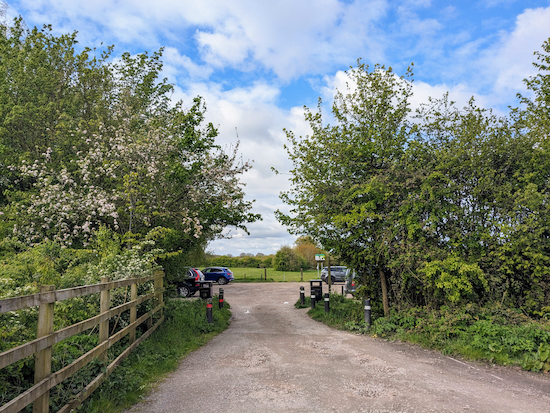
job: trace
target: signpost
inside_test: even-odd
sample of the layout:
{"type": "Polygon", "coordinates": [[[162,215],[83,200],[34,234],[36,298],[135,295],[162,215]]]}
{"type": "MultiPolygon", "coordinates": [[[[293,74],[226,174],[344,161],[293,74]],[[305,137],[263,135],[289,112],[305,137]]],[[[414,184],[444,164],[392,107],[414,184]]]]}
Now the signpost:
{"type": "Polygon", "coordinates": [[[315,260],[318,261],[317,266],[318,274],[318,278],[320,278],[319,269],[319,264],[323,262],[325,259],[325,254],[315,254],[315,260]]]}

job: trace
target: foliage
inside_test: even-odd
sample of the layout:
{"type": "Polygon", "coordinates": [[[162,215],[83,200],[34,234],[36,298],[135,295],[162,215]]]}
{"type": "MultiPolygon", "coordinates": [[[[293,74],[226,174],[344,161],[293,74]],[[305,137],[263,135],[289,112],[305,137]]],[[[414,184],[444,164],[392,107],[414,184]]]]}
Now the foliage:
{"type": "MultiPolygon", "coordinates": [[[[437,310],[420,307],[415,307],[400,311],[393,311],[389,317],[383,317],[383,310],[378,302],[372,303],[372,326],[367,326],[364,321],[363,307],[360,301],[348,299],[340,295],[330,294],[330,314],[325,314],[322,304],[307,312],[311,317],[333,327],[362,334],[368,334],[378,337],[392,340],[397,339],[410,342],[441,351],[445,354],[460,355],[467,358],[507,365],[518,365],[528,370],[537,371],[550,371],[550,323],[546,320],[534,321],[522,313],[498,306],[484,307],[474,304],[450,307],[444,306],[437,310]]],[[[299,301],[294,305],[298,308],[310,307],[309,297],[306,297],[306,303],[303,307],[299,301]]]]}
{"type": "Polygon", "coordinates": [[[73,144],[70,130],[82,123],[92,123],[99,117],[107,116],[109,112],[107,102],[103,98],[106,76],[108,76],[108,66],[104,65],[111,52],[110,48],[100,54],[99,58],[89,56],[96,51],[86,48],[79,54],[75,53],[76,33],[54,37],[51,26],[45,26],[40,30],[36,28],[29,31],[20,17],[10,26],[0,23],[0,174],[0,207],[11,200],[10,191],[16,189],[27,190],[29,182],[25,180],[17,181],[19,176],[8,168],[24,159],[34,160],[49,148],[62,152],[69,150],[73,144]]]}
{"type": "MultiPolygon", "coordinates": [[[[58,289],[99,283],[102,276],[107,276],[112,280],[150,276],[156,267],[155,257],[162,251],[154,248],[154,241],[145,241],[137,244],[132,248],[123,250],[115,234],[103,228],[92,241],[95,250],[78,250],[61,247],[59,243],[48,241],[36,245],[19,254],[4,259],[0,264],[1,273],[0,282],[0,298],[32,294],[38,292],[41,285],[53,285],[58,289]]],[[[36,338],[38,318],[38,307],[0,314],[0,352],[17,346],[36,338]]],[[[99,314],[100,304],[99,293],[57,302],[55,307],[54,330],[58,330],[99,314]]],[[[0,387],[3,399],[2,404],[33,385],[34,377],[34,358],[30,357],[11,365],[0,372],[0,387]]],[[[54,346],[52,364],[55,371],[69,364],[97,344],[97,330],[93,329],[63,341],[54,346]]],[[[52,393],[52,404],[58,407],[64,404],[75,389],[82,389],[103,367],[97,363],[93,363],[72,378],[56,388],[52,393]]],[[[130,300],[129,288],[120,288],[111,291],[111,308],[130,300]]],[[[120,316],[110,320],[110,331],[117,331],[129,324],[129,315],[126,311],[120,316]]],[[[153,282],[139,284],[138,294],[143,295],[151,291],[153,282]]],[[[153,307],[149,301],[138,306],[138,317],[153,307]]]]}
{"type": "Polygon", "coordinates": [[[59,243],[52,241],[45,241],[18,254],[5,256],[0,262],[0,298],[5,298],[36,293],[41,285],[53,285],[57,288],[67,288],[83,284],[86,264],[94,261],[97,257],[93,250],[63,248],[59,243]]]}
{"type": "Polygon", "coordinates": [[[316,254],[321,253],[320,249],[315,242],[312,237],[308,236],[299,236],[295,242],[294,249],[298,255],[306,259],[309,268],[316,268],[318,262],[314,259],[316,254]]]}
{"type": "MultiPolygon", "coordinates": [[[[139,346],[114,372],[100,388],[96,390],[84,404],[76,410],[81,411],[120,411],[139,400],[140,396],[162,375],[176,368],[180,359],[192,351],[207,343],[213,336],[227,328],[230,315],[228,302],[223,309],[213,308],[213,324],[207,324],[203,300],[176,300],[166,300],[165,321],[153,335],[139,346]]],[[[52,411],[56,411],[67,403],[104,369],[104,365],[96,359],[67,380],[53,389],[50,394],[50,404],[52,411]]],[[[2,370],[0,385],[1,392],[0,405],[6,402],[34,384],[34,361],[30,358],[2,370]]],[[[53,347],[52,370],[56,371],[72,362],[97,345],[98,334],[83,333],[72,337],[57,344],[53,347]]],[[[33,411],[30,405],[25,411],[33,411]]]]}
{"type": "Polygon", "coordinates": [[[336,93],[331,112],[336,125],[329,125],[319,106],[317,113],[306,110],[305,118],[313,131],[311,136],[297,137],[288,130],[288,154],[293,162],[291,189],[280,196],[291,208],[290,213],[277,212],[278,219],[294,233],[306,234],[358,271],[362,295],[382,300],[385,315],[390,316],[390,305],[396,309],[427,305],[436,308],[461,302],[499,303],[524,309],[531,315],[539,314],[550,298],[550,211],[548,203],[550,168],[549,123],[550,39],[543,44],[543,52],[536,53],[539,74],[525,81],[534,98],[519,96],[522,107],[511,109],[509,116],[497,116],[489,109],[480,108],[472,98],[464,108],[459,108],[445,95],[440,99],[430,99],[410,117],[409,101],[412,94],[412,70],[399,78],[389,69],[376,65],[372,71],[360,62],[348,72],[347,91],[336,93]]]}
{"type": "Polygon", "coordinates": [[[466,357],[504,364],[515,364],[534,371],[541,370],[543,366],[535,363],[541,355],[539,349],[550,345],[550,325],[546,322],[534,322],[521,313],[499,307],[483,308],[470,303],[464,307],[443,307],[438,311],[414,308],[402,313],[394,313],[391,317],[376,319],[370,333],[382,337],[387,337],[416,342],[424,346],[440,350],[447,354],[459,354],[466,357]]]}
{"type": "Polygon", "coordinates": [[[440,297],[444,300],[454,304],[458,303],[461,299],[465,298],[471,301],[475,298],[473,284],[481,284],[486,291],[489,287],[482,270],[476,264],[470,264],[463,262],[460,258],[455,255],[450,255],[443,261],[436,260],[426,263],[424,267],[418,270],[425,276],[426,283],[429,287],[435,299],[440,297]]]}
{"type": "Polygon", "coordinates": [[[119,412],[140,400],[158,381],[165,374],[177,368],[180,360],[194,350],[204,345],[216,335],[228,327],[231,314],[227,301],[223,310],[213,305],[213,324],[208,324],[206,320],[204,302],[200,300],[186,300],[172,299],[166,301],[165,321],[155,333],[138,347],[92,395],[77,411],[94,412],[119,412]]]}
{"type": "MultiPolygon", "coordinates": [[[[292,232],[309,234],[328,250],[339,255],[354,267],[363,267],[367,261],[382,273],[387,271],[388,248],[392,245],[392,221],[387,218],[399,199],[395,197],[393,186],[404,179],[393,179],[394,166],[402,159],[410,128],[406,120],[409,110],[408,98],[411,94],[411,84],[406,80],[412,78],[412,71],[408,71],[406,76],[400,78],[394,75],[391,68],[376,65],[371,72],[368,66],[359,62],[357,66],[348,72],[347,94],[336,92],[332,112],[337,126],[324,125],[320,100],[317,114],[307,110],[305,117],[313,131],[311,136],[296,138],[292,132],[287,131],[287,136],[291,144],[287,149],[294,166],[292,170],[292,189],[281,196],[282,200],[292,206],[290,215],[277,212],[278,220],[292,228],[292,232]]],[[[385,299],[386,303],[385,283],[382,283],[385,299]]]]}
{"type": "Polygon", "coordinates": [[[295,250],[294,250],[288,246],[283,246],[276,254],[273,262],[273,266],[274,270],[279,271],[297,271],[308,268],[308,264],[306,259],[297,254],[295,250]]]}
{"type": "Polygon", "coordinates": [[[113,46],[99,52],[85,47],[81,53],[76,52],[76,33],[56,37],[50,27],[28,30],[20,18],[10,25],[0,24],[0,235],[2,242],[1,249],[25,248],[46,240],[55,241],[63,247],[89,248],[95,233],[102,225],[117,233],[129,247],[136,241],[142,241],[156,228],[165,228],[154,233],[155,241],[167,253],[158,259],[168,273],[200,256],[209,241],[219,236],[227,225],[246,229],[246,224],[260,219],[260,215],[249,213],[253,203],[246,200],[240,176],[251,168],[251,163],[240,158],[237,144],[223,148],[214,143],[219,131],[205,120],[206,106],[200,97],[195,98],[188,109],[180,102],[172,102],[173,86],[159,77],[162,70],[162,49],[152,54],[144,53],[133,56],[126,52],[112,61],[113,46]]]}

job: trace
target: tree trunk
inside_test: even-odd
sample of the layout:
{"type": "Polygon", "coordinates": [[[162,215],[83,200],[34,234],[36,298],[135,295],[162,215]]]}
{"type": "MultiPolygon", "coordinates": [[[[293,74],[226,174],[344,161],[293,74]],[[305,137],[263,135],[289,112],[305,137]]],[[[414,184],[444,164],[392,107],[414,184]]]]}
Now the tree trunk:
{"type": "Polygon", "coordinates": [[[381,282],[382,294],[383,306],[384,312],[384,316],[387,317],[389,316],[389,312],[388,293],[387,288],[386,275],[383,269],[379,267],[379,273],[381,282]]]}

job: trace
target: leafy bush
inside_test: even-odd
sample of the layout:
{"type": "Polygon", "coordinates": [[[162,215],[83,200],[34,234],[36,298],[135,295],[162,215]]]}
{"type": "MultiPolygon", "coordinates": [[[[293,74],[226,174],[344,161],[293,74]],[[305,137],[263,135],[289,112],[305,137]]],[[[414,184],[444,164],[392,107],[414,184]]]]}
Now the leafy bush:
{"type": "MultiPolygon", "coordinates": [[[[469,358],[489,361],[505,365],[510,364],[519,365],[528,370],[539,371],[550,371],[550,321],[546,319],[535,321],[519,311],[498,306],[484,307],[474,304],[469,304],[458,307],[450,307],[444,306],[437,310],[420,307],[415,307],[399,312],[392,311],[389,317],[383,317],[379,304],[373,302],[372,324],[369,328],[364,321],[363,305],[359,301],[348,299],[336,294],[330,294],[330,313],[325,315],[323,305],[319,305],[307,312],[312,318],[337,328],[363,334],[368,334],[382,338],[403,340],[441,351],[445,354],[457,354],[469,358]]],[[[307,296],[305,305],[296,304],[297,308],[310,307],[310,300],[307,296]]]]}
{"type": "Polygon", "coordinates": [[[301,269],[308,269],[308,264],[306,259],[297,254],[295,250],[287,246],[283,246],[276,254],[273,263],[273,268],[277,271],[298,271],[301,269]]]}
{"type": "Polygon", "coordinates": [[[476,298],[474,294],[474,286],[477,284],[482,286],[484,290],[488,291],[488,283],[483,272],[478,265],[465,262],[454,253],[443,260],[435,260],[427,263],[419,271],[425,278],[427,285],[429,285],[433,296],[455,304],[464,299],[468,299],[471,301],[476,298]]]}
{"type": "Polygon", "coordinates": [[[460,354],[467,357],[505,364],[515,364],[534,371],[539,364],[530,362],[537,360],[537,352],[541,345],[550,345],[550,322],[536,322],[518,311],[496,307],[480,307],[474,304],[469,304],[463,307],[443,307],[439,310],[429,310],[416,307],[400,313],[394,313],[389,317],[375,319],[370,333],[380,337],[395,338],[415,342],[424,346],[440,350],[447,354],[460,354]]]}

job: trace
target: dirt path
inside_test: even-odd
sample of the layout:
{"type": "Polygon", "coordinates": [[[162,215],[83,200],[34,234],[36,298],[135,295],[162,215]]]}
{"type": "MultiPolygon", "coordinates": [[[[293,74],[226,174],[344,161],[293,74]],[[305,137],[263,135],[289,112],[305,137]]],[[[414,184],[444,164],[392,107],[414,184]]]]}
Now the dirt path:
{"type": "Polygon", "coordinates": [[[154,393],[128,412],[205,412],[209,411],[238,412],[534,412],[550,412],[550,377],[509,368],[487,366],[458,360],[402,343],[394,343],[334,330],[308,318],[306,309],[296,310],[293,305],[299,297],[299,283],[241,284],[224,285],[226,299],[232,306],[233,318],[230,328],[209,343],[183,360],[178,370],[166,378],[154,393]]]}

